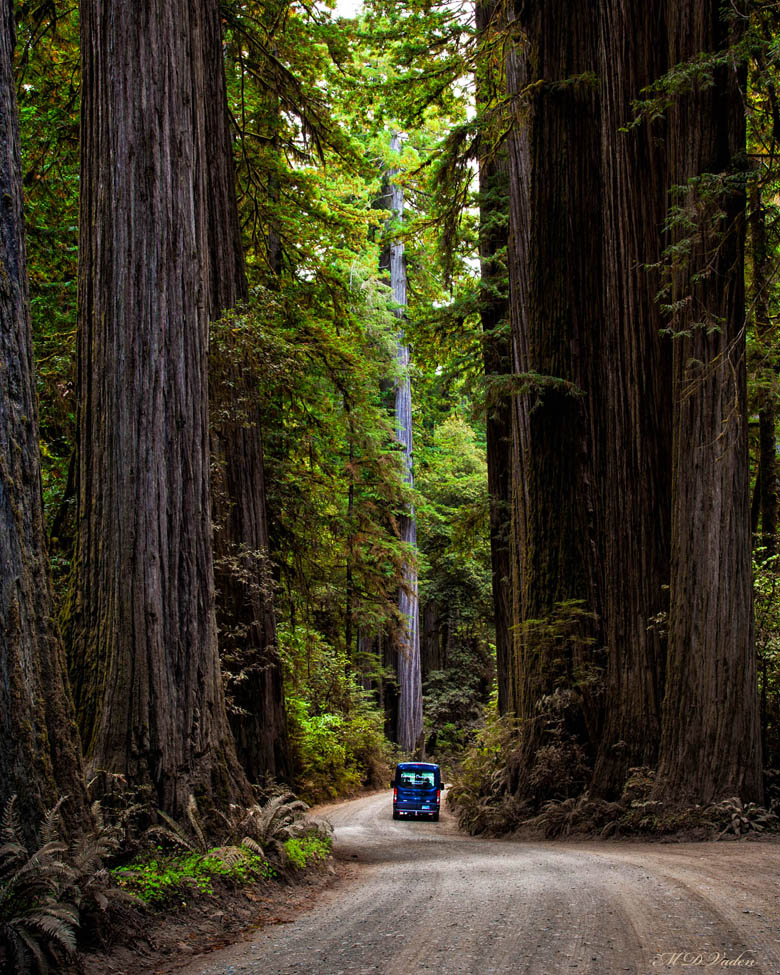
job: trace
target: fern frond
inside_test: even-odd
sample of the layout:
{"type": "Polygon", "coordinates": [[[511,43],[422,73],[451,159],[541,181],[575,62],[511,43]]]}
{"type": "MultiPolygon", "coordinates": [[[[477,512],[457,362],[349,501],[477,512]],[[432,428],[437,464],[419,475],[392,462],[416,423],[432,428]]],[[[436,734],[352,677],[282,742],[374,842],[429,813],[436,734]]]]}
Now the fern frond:
{"type": "Polygon", "coordinates": [[[166,840],[190,852],[197,852],[195,848],[184,836],[180,830],[172,830],[164,826],[157,825],[148,828],[144,834],[148,837],[152,837],[156,836],[166,840]]]}
{"type": "Polygon", "coordinates": [[[42,911],[25,917],[24,922],[25,927],[32,927],[43,933],[49,941],[54,941],[59,945],[69,954],[74,954],[77,949],[75,927],[78,923],[78,915],[68,915],[60,916],[53,911],[42,911]]]}
{"type": "Polygon", "coordinates": [[[21,860],[25,859],[27,855],[27,850],[21,843],[5,842],[0,847],[0,879],[7,873],[15,869],[15,865],[21,860]]]}
{"type": "Polygon", "coordinates": [[[63,804],[69,796],[61,796],[54,806],[45,814],[43,823],[41,829],[41,834],[42,844],[45,846],[49,844],[58,842],[60,838],[61,820],[60,811],[63,804]]]}
{"type": "Polygon", "coordinates": [[[3,816],[0,831],[4,843],[13,844],[23,844],[23,837],[20,820],[16,807],[17,795],[12,795],[7,804],[3,816]]]}
{"type": "Polygon", "coordinates": [[[245,848],[255,855],[264,857],[265,853],[261,845],[259,844],[249,836],[245,836],[241,842],[241,846],[245,848]]]}
{"type": "Polygon", "coordinates": [[[105,827],[105,822],[102,807],[99,799],[92,802],[90,809],[92,817],[98,831],[102,831],[105,827]]]}
{"type": "Polygon", "coordinates": [[[204,833],[199,821],[197,804],[194,794],[189,794],[186,812],[187,817],[200,844],[201,850],[205,852],[207,845],[204,833]]]}
{"type": "Polygon", "coordinates": [[[209,850],[207,855],[209,859],[216,859],[223,863],[228,867],[233,867],[241,863],[245,860],[245,856],[244,852],[240,847],[234,846],[224,846],[209,850]]]}
{"type": "Polygon", "coordinates": [[[28,952],[32,955],[36,963],[38,975],[46,975],[49,971],[49,966],[42,947],[34,933],[27,930],[23,927],[15,927],[15,932],[18,937],[19,947],[17,951],[17,963],[19,972],[24,972],[28,969],[26,956],[28,952]]]}

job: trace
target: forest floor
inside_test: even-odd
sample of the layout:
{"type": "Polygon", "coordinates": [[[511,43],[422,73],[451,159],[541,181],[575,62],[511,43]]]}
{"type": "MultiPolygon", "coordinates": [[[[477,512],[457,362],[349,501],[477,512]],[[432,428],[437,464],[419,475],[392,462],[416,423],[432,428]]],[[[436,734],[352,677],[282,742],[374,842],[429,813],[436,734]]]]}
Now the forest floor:
{"type": "Polygon", "coordinates": [[[186,955],[160,957],[157,967],[127,967],[127,975],[155,972],[164,975],[349,975],[426,973],[469,975],[618,975],[624,971],[636,975],[688,968],[747,969],[763,975],[780,974],[780,843],[773,841],[663,844],[629,841],[525,842],[468,837],[458,831],[453,816],[443,810],[440,823],[391,820],[390,791],[317,809],[334,824],[336,871],[315,888],[291,893],[289,904],[260,919],[234,944],[195,958],[189,941],[186,955]]]}

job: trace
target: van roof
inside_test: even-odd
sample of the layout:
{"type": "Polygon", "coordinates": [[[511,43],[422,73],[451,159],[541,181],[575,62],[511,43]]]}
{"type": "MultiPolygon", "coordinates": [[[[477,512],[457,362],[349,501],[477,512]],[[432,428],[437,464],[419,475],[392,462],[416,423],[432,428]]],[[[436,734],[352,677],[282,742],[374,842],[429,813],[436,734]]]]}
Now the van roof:
{"type": "Polygon", "coordinates": [[[435,769],[439,768],[438,764],[419,762],[405,762],[399,763],[397,767],[403,769],[410,768],[414,768],[435,769]]]}

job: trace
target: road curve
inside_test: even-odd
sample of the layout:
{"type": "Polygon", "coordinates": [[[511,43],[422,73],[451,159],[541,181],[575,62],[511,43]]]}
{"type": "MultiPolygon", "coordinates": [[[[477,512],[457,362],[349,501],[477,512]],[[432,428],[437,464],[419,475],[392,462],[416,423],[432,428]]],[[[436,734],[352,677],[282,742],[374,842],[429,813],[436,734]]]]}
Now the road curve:
{"type": "Polygon", "coordinates": [[[392,821],[389,791],[322,809],[335,828],[334,849],[338,858],[359,864],[354,878],[326,892],[292,923],[273,925],[254,933],[250,939],[202,958],[177,971],[190,975],[404,975],[417,972],[444,975],[642,975],[664,971],[745,969],[763,975],[780,975],[780,845],[769,843],[648,844],[632,843],[527,843],[471,838],[458,832],[451,816],[443,811],[440,823],[392,821]]]}

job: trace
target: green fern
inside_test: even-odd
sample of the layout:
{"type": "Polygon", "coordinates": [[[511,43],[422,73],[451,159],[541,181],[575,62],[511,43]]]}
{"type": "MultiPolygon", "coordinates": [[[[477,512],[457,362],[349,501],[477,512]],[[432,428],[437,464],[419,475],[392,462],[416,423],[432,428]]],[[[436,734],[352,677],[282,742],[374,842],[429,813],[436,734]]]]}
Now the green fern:
{"type": "Polygon", "coordinates": [[[310,806],[283,788],[266,797],[264,801],[247,808],[234,806],[227,814],[220,814],[230,844],[238,844],[261,855],[270,850],[276,853],[280,862],[285,861],[284,844],[287,840],[315,834],[324,841],[329,841],[332,829],[328,823],[306,816],[310,806]]]}
{"type": "Polygon", "coordinates": [[[5,808],[0,829],[3,843],[0,847],[0,960],[5,962],[9,969],[22,975],[48,972],[52,963],[59,967],[63,956],[70,956],[76,951],[76,933],[79,923],[78,908],[65,897],[74,879],[74,870],[62,857],[68,846],[59,839],[59,812],[63,799],[47,814],[41,828],[42,846],[31,852],[25,843],[16,806],[16,797],[12,797],[5,808]]]}

